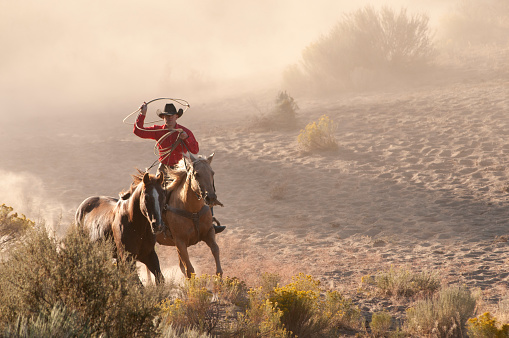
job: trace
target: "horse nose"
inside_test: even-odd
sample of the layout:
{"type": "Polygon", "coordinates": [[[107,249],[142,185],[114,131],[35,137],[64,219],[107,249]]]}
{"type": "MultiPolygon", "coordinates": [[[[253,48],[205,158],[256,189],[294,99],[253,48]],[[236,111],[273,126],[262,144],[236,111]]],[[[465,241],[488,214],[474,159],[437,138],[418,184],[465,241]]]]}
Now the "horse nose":
{"type": "Polygon", "coordinates": [[[157,235],[163,232],[165,227],[164,225],[165,224],[155,221],[151,223],[152,231],[155,235],[157,235]]]}
{"type": "Polygon", "coordinates": [[[207,202],[211,202],[217,199],[217,198],[216,194],[212,192],[213,193],[207,193],[205,197],[205,199],[207,202]]]}

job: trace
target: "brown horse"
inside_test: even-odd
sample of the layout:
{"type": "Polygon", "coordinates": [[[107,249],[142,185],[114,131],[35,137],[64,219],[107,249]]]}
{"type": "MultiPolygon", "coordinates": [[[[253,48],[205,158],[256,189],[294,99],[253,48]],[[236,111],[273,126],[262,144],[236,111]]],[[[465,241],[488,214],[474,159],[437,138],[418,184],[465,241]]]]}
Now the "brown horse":
{"type": "Polygon", "coordinates": [[[166,195],[162,187],[163,175],[156,176],[139,172],[139,175],[133,175],[134,180],[129,191],[120,195],[120,199],[102,196],[89,197],[81,203],[76,212],[75,219],[77,226],[81,229],[88,231],[91,240],[95,241],[104,238],[113,238],[116,246],[116,253],[118,258],[135,259],[145,264],[150,271],[156,276],[156,283],[164,282],[158,258],[154,248],[156,241],[156,235],[164,230],[164,224],[162,218],[166,195]],[[131,255],[126,256],[126,252],[131,255]]]}
{"type": "Polygon", "coordinates": [[[187,248],[201,241],[205,242],[210,248],[215,260],[217,275],[223,275],[219,255],[219,248],[215,239],[215,232],[212,221],[212,214],[209,205],[222,205],[217,199],[214,187],[214,173],[210,165],[214,154],[206,158],[201,156],[191,159],[184,157],[179,163],[176,169],[169,169],[165,174],[174,179],[167,188],[168,195],[166,209],[164,213],[164,220],[171,232],[171,237],[165,233],[161,233],[156,236],[157,242],[162,245],[176,246],[179,258],[181,272],[189,278],[195,271],[190,261],[187,248]]]}

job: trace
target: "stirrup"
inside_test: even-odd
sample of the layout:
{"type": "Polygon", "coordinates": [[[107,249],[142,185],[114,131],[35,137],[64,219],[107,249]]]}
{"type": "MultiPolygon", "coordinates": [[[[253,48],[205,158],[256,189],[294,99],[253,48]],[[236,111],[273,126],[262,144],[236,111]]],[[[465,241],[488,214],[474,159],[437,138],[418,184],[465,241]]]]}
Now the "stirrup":
{"type": "Polygon", "coordinates": [[[219,221],[214,217],[212,217],[212,223],[216,234],[219,233],[220,233],[226,229],[226,226],[221,226],[219,221]],[[215,223],[217,224],[214,224],[215,223]]]}

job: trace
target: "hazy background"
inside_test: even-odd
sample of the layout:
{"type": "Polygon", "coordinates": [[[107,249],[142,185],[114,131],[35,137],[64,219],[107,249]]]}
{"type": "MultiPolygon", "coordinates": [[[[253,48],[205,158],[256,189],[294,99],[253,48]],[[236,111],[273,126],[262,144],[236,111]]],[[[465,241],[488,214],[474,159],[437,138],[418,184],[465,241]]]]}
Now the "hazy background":
{"type": "Polygon", "coordinates": [[[130,0],[116,1],[56,1],[21,0],[17,1],[0,1],[0,41],[3,51],[0,55],[0,92],[1,114],[52,113],[72,114],[136,108],[141,101],[161,96],[184,97],[193,102],[204,96],[225,97],[233,87],[237,92],[265,86],[277,86],[282,70],[290,64],[297,62],[304,47],[329,31],[344,13],[360,8],[369,2],[378,7],[385,4],[398,8],[402,6],[434,16],[448,6],[449,1],[356,1],[320,0],[308,1],[272,0],[250,1],[172,1],[160,0],[143,2],[130,0]]]}
{"type": "MultiPolygon", "coordinates": [[[[126,137],[131,136],[130,128],[122,124],[122,119],[135,110],[144,101],[159,97],[174,97],[187,99],[192,105],[214,100],[227,101],[230,95],[240,96],[268,88],[280,90],[282,71],[291,64],[297,63],[305,47],[330,30],[343,14],[360,8],[370,3],[377,7],[388,5],[396,9],[402,7],[429,15],[431,26],[455,1],[423,1],[419,0],[369,1],[324,0],[302,1],[281,0],[237,1],[177,1],[155,0],[143,2],[131,0],[88,1],[28,0],[9,1],[0,0],[0,118],[0,140],[4,153],[0,166],[0,201],[22,212],[42,203],[55,205],[50,213],[40,211],[39,216],[51,219],[58,218],[58,209],[65,201],[66,194],[48,189],[49,181],[60,182],[63,165],[85,159],[90,160],[91,154],[73,154],[73,148],[67,145],[67,140],[77,143],[103,138],[112,130],[124,129],[126,137]],[[54,177],[40,181],[38,173],[54,172],[54,177]]],[[[192,110],[185,115],[185,124],[192,127],[194,122],[200,120],[200,111],[192,110]]],[[[98,167],[113,159],[98,156],[98,167]]]]}

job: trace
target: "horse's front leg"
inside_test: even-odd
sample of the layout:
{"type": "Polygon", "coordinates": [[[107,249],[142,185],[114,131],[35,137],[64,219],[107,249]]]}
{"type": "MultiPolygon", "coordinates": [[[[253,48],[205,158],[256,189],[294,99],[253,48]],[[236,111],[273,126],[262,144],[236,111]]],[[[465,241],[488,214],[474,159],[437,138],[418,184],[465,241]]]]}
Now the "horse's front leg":
{"type": "MultiPolygon", "coordinates": [[[[164,277],[161,271],[159,262],[158,257],[154,248],[147,256],[142,259],[140,258],[140,262],[144,263],[150,272],[154,274],[156,282],[156,284],[159,284],[164,283],[164,277]]],[[[150,278],[149,274],[147,277],[150,278]]]]}
{"type": "Polygon", "coordinates": [[[211,228],[208,233],[205,239],[204,238],[205,243],[209,246],[214,257],[216,265],[216,274],[220,276],[222,276],[223,272],[220,261],[220,250],[215,239],[215,232],[214,228],[211,228]]]}
{"type": "Polygon", "coordinates": [[[191,263],[189,257],[188,253],[187,246],[183,241],[176,241],[176,246],[180,261],[181,270],[183,270],[182,267],[184,267],[186,272],[182,271],[187,278],[191,278],[192,274],[196,273],[195,272],[194,268],[191,263]]]}

